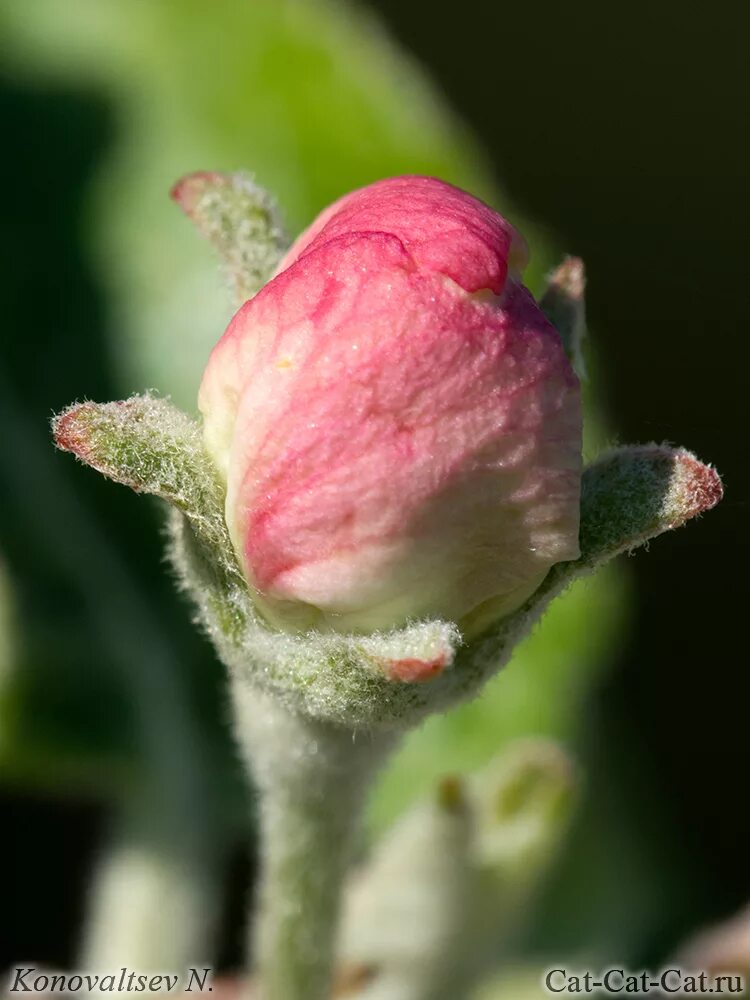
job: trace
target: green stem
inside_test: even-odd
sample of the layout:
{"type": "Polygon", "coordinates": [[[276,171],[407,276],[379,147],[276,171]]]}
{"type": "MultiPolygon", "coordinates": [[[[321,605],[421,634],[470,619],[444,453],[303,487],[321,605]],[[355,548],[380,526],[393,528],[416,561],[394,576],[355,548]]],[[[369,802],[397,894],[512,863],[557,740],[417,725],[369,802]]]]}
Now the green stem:
{"type": "Polygon", "coordinates": [[[259,791],[263,869],[255,926],[254,953],[262,1000],[327,1000],[330,993],[342,883],[348,866],[362,808],[371,779],[393,742],[393,737],[355,731],[301,716],[238,680],[233,687],[238,737],[259,791]]]}

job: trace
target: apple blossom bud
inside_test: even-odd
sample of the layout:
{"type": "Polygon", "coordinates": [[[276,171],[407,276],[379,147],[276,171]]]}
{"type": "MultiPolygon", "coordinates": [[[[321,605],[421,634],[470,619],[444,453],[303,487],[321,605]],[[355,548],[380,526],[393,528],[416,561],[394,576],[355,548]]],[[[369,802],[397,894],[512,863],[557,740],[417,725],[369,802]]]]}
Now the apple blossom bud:
{"type": "Polygon", "coordinates": [[[609,560],[683,524],[718,504],[724,490],[718,472],[684,449],[655,444],[623,447],[602,455],[583,471],[581,490],[580,557],[555,565],[535,592],[519,609],[493,624],[482,636],[462,637],[455,623],[432,619],[366,635],[328,631],[295,634],[272,630],[260,621],[228,532],[224,511],[225,490],[203,446],[200,426],[164,399],[147,394],[114,403],[77,402],[52,419],[55,443],[103,474],[139,492],[158,496],[174,507],[169,522],[169,555],[179,580],[196,602],[199,618],[230,670],[312,717],[348,726],[401,728],[475,693],[510,657],[515,647],[529,632],[551,601],[577,578],[593,572],[609,560]]]}
{"type": "Polygon", "coordinates": [[[502,217],[468,194],[430,177],[400,177],[375,183],[333,204],[291,248],[274,278],[239,310],[210,358],[200,391],[206,446],[227,485],[226,523],[256,604],[270,622],[285,629],[314,627],[366,633],[427,616],[463,623],[505,616],[526,601],[554,563],[577,558],[581,463],[581,420],[578,382],[557,333],[519,279],[526,252],[522,240],[502,217]]]}

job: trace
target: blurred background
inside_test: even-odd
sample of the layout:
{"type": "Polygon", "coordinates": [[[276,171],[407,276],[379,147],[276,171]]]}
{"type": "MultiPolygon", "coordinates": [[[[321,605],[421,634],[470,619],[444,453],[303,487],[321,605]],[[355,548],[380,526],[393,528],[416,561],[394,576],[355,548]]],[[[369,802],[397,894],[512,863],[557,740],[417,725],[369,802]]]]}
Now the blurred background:
{"type": "Polygon", "coordinates": [[[130,890],[152,901],[153,935],[179,916],[221,970],[239,967],[245,899],[255,871],[252,805],[230,743],[222,672],[164,569],[160,509],[54,453],[47,428],[50,415],[75,399],[107,400],[154,387],[191,412],[202,367],[232,310],[210,253],[166,196],[173,181],[193,169],[247,169],[278,197],[292,235],[337,195],[380,177],[409,171],[436,174],[484,197],[516,223],[532,245],[531,288],[566,251],[584,257],[588,271],[588,457],[611,442],[665,440],[690,447],[724,475],[727,497],[714,513],[570,592],[479,701],[425,726],[408,741],[375,795],[369,825],[374,837],[443,773],[476,769],[519,735],[552,735],[579,761],[585,784],[573,825],[514,949],[526,962],[571,956],[640,968],[665,961],[697,930],[728,917],[750,898],[746,617],[748,335],[746,331],[748,199],[746,34],[737,9],[689,7],[674,0],[629,5],[471,2],[447,9],[390,0],[355,4],[299,0],[0,0],[0,103],[3,121],[0,412],[0,822],[12,841],[3,882],[10,926],[0,941],[0,967],[19,961],[71,966],[83,952],[102,954],[108,900],[130,890]]]}

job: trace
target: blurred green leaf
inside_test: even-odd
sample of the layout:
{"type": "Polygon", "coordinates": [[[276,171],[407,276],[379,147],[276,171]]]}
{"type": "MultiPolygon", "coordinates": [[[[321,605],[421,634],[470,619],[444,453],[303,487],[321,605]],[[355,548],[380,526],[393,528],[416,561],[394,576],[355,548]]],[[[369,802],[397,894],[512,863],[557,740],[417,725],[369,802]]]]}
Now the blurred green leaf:
{"type": "Polygon", "coordinates": [[[43,0],[23,6],[4,0],[0,10],[15,67],[28,73],[33,65],[78,82],[92,80],[105,89],[115,108],[120,131],[93,190],[89,218],[93,259],[114,306],[113,345],[122,379],[121,395],[151,387],[172,395],[178,406],[192,411],[201,371],[230,314],[231,304],[215,272],[211,251],[190,235],[188,225],[166,196],[172,184],[188,171],[248,169],[278,200],[292,234],[300,230],[325,205],[348,190],[387,175],[410,172],[436,174],[497,202],[489,169],[473,136],[448,112],[417,66],[397,51],[373,15],[327,0],[217,0],[208,7],[200,0],[173,0],[134,4],[129,0],[43,0]]]}
{"type": "Polygon", "coordinates": [[[543,979],[547,970],[542,968],[518,966],[509,968],[486,983],[475,993],[473,1000],[546,1000],[551,995],[543,988],[543,979]]]}
{"type": "MultiPolygon", "coordinates": [[[[8,73],[16,77],[90,88],[105,97],[117,129],[88,190],[82,237],[88,261],[106,294],[105,324],[117,396],[154,387],[191,411],[204,363],[232,310],[210,251],[167,198],[173,181],[193,169],[248,170],[278,198],[291,234],[302,228],[323,206],[346,191],[386,175],[413,171],[439,175],[487,199],[517,223],[533,247],[529,282],[538,289],[542,275],[560,256],[559,252],[500,195],[478,141],[449,110],[420,68],[394,45],[371,12],[328,0],[213,0],[161,0],[153,3],[123,0],[37,0],[29,4],[0,0],[0,44],[8,73]]],[[[586,691],[604,661],[612,626],[621,616],[623,589],[614,573],[577,586],[548,615],[543,626],[481,698],[449,716],[432,720],[410,739],[386,777],[373,809],[375,825],[382,825],[449,769],[479,767],[514,737],[528,733],[570,737],[586,691]]],[[[116,545],[128,546],[130,528],[110,512],[101,514],[104,529],[116,545]]],[[[44,648],[64,682],[78,656],[44,648]]],[[[100,707],[99,714],[114,731],[126,723],[114,700],[100,707]]],[[[74,644],[97,630],[84,614],[74,644]]],[[[128,587],[145,590],[146,582],[131,571],[128,587]]],[[[103,746],[89,734],[94,759],[103,746]]],[[[211,725],[223,725],[213,704],[211,725]]],[[[102,599],[86,615],[102,614],[102,599]]],[[[99,668],[111,669],[107,656],[99,668]]]]}

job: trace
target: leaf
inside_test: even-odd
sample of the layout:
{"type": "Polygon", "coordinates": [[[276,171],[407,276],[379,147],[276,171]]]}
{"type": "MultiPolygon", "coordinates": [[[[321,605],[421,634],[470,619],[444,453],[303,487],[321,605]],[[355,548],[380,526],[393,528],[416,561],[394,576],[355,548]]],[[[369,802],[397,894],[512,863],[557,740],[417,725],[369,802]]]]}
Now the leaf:
{"type": "Polygon", "coordinates": [[[578,578],[592,572],[619,554],[628,551],[710,509],[722,499],[723,489],[717,472],[686,450],[665,445],[650,444],[641,446],[626,446],[607,453],[584,470],[582,486],[580,539],[581,556],[576,560],[555,564],[538,589],[519,610],[497,623],[486,633],[459,650],[453,670],[445,678],[445,700],[472,696],[510,657],[517,644],[530,633],[553,599],[578,578]]]}
{"type": "Polygon", "coordinates": [[[679,527],[694,517],[712,508],[723,498],[723,487],[718,473],[687,450],[666,445],[649,444],[640,446],[625,446],[605,454],[585,470],[582,487],[580,543],[582,556],[572,563],[559,564],[552,572],[563,579],[591,571],[620,553],[631,550],[664,532],[679,527]]]}
{"type": "Polygon", "coordinates": [[[171,193],[172,197],[217,251],[229,281],[235,303],[237,307],[253,296],[270,278],[289,243],[283,228],[278,207],[271,195],[244,173],[199,172],[184,177],[173,186],[171,193]]]}
{"type": "Polygon", "coordinates": [[[581,376],[585,376],[585,368],[581,351],[582,342],[585,334],[585,270],[583,262],[580,258],[568,256],[548,277],[546,286],[539,303],[546,316],[559,332],[564,348],[577,373],[581,376]]]}
{"type": "Polygon", "coordinates": [[[208,544],[217,549],[231,547],[223,515],[224,491],[213,466],[203,447],[200,426],[167,400],[148,394],[134,396],[126,400],[107,403],[84,402],[74,404],[52,419],[54,441],[60,449],[72,453],[80,460],[108,477],[138,492],[151,494],[167,501],[185,513],[208,544]]]}
{"type": "Polygon", "coordinates": [[[165,400],[147,394],[119,402],[74,404],[52,420],[55,443],[112,480],[163,499],[183,514],[170,519],[170,557],[180,580],[197,605],[201,621],[232,673],[241,675],[309,713],[357,727],[378,724],[398,727],[401,719],[413,711],[422,712],[431,703],[428,680],[451,667],[460,638],[454,624],[438,621],[419,622],[385,633],[364,636],[332,633],[293,634],[274,631],[260,618],[252,600],[252,592],[238,564],[224,518],[224,490],[204,449],[199,425],[165,400]]]}

